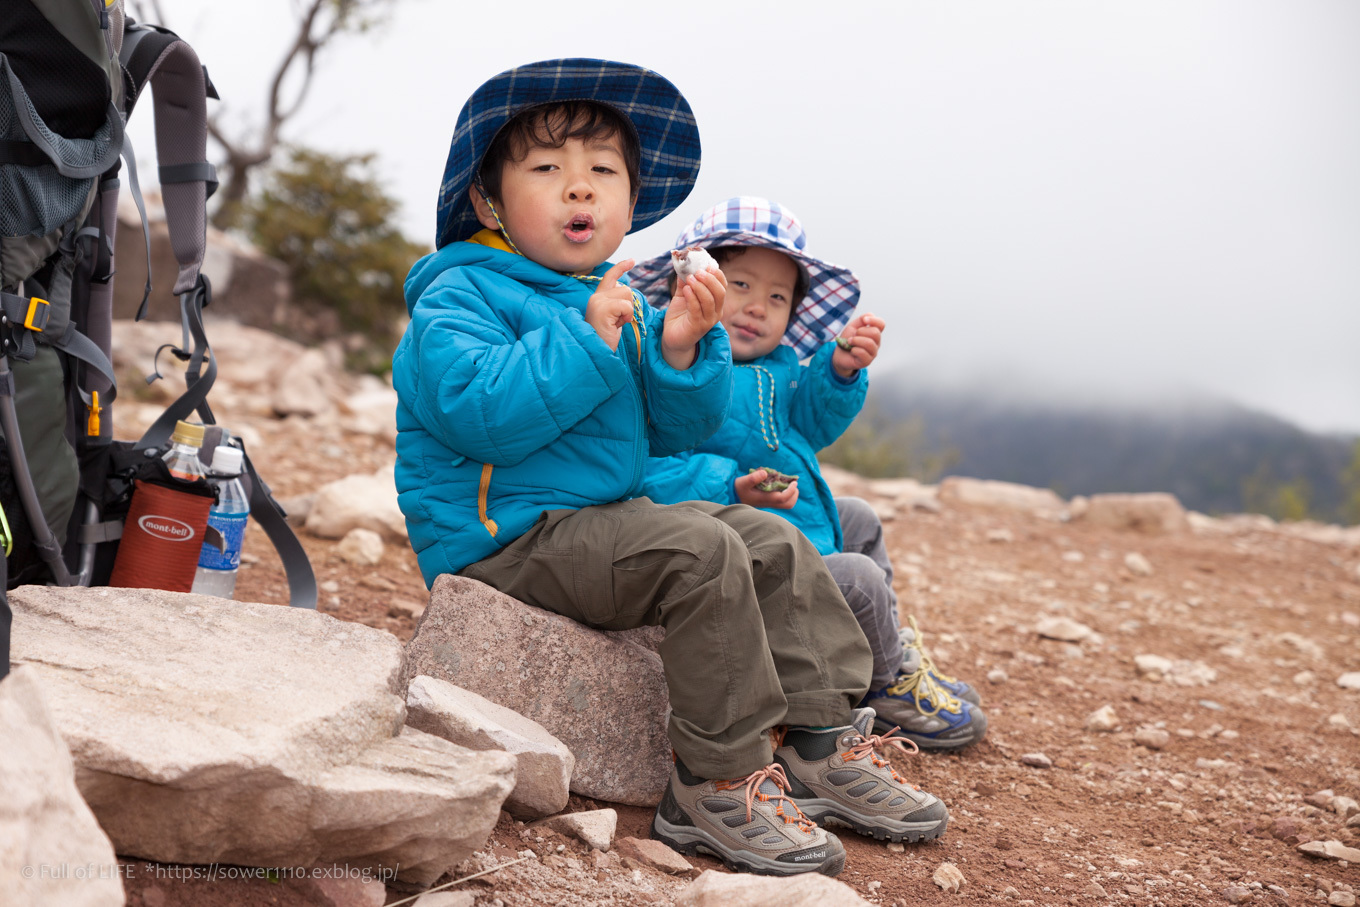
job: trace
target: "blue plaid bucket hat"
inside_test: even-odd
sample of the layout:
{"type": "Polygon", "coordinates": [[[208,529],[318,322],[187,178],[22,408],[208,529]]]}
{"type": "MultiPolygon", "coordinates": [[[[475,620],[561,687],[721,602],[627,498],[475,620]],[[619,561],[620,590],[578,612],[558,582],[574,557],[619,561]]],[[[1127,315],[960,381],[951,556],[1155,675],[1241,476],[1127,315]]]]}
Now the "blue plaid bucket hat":
{"type": "MultiPolygon", "coordinates": [[[[701,215],[676,240],[674,248],[734,246],[757,246],[781,252],[791,257],[806,274],[808,286],[807,294],[791,317],[781,342],[794,348],[800,358],[808,358],[823,344],[837,336],[851,320],[860,296],[859,280],[851,271],[805,253],[806,236],[800,221],[791,211],[766,199],[755,197],[734,197],[717,204],[701,215]]],[[[671,254],[667,252],[638,265],[628,272],[631,286],[644,294],[656,306],[663,307],[669,303],[668,279],[673,270],[671,254]]]]}
{"type": "Polygon", "coordinates": [[[673,84],[655,72],[636,65],[596,59],[570,58],[537,62],[502,72],[479,87],[466,102],[458,117],[439,193],[436,240],[437,247],[469,238],[481,229],[468,194],[486,153],[499,130],[517,114],[532,106],[569,101],[590,101],[611,107],[634,127],[640,148],[639,186],[631,232],[639,230],[665,217],[685,200],[697,179],[701,154],[697,125],[689,104],[673,84]]]}

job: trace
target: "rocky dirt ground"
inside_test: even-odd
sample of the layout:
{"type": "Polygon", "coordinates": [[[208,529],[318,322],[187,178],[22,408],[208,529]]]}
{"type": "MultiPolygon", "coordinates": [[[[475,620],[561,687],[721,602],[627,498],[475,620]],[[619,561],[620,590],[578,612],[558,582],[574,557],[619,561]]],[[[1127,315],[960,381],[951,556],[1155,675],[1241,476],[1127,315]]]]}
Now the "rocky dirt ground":
{"type": "MultiPolygon", "coordinates": [[[[1360,848],[1360,819],[1346,822],[1360,796],[1360,692],[1337,685],[1342,673],[1360,671],[1360,546],[1302,538],[1261,522],[1222,532],[1148,535],[1011,511],[947,505],[935,511],[898,504],[897,486],[838,476],[838,490],[871,498],[885,517],[903,613],[916,615],[938,664],[981,688],[991,724],[987,740],[957,755],[893,758],[902,772],[950,805],[951,827],[940,842],[897,849],[846,832],[845,882],[871,903],[888,905],[1003,900],[1018,904],[1355,904],[1360,865],[1299,852],[1300,843],[1332,840],[1360,848]],[[965,880],[957,892],[936,886],[932,874],[946,860],[960,869],[965,880]],[[1091,715],[1106,706],[1109,730],[1090,729],[1091,715]],[[1042,638],[1037,629],[1084,639],[1074,642],[1042,638]]],[[[503,816],[490,841],[450,879],[529,857],[463,885],[480,905],[669,904],[688,881],[503,816]]],[[[266,387],[253,392],[244,379],[213,394],[220,421],[245,433],[254,459],[281,499],[301,499],[327,481],[390,464],[394,449],[382,432],[348,430],[343,408],[281,419],[271,415],[266,389],[276,375],[257,378],[266,387]]],[[[409,548],[389,543],[378,567],[355,567],[338,557],[335,541],[302,536],[322,585],[321,611],[409,637],[426,593],[409,548]]],[[[127,885],[132,907],[319,903],[287,882],[166,881],[142,870],[127,885]]],[[[248,534],[237,598],[284,604],[287,589],[276,557],[258,527],[248,534]]],[[[129,435],[159,409],[159,404],[124,400],[119,433],[129,435]]],[[[651,811],[620,806],[618,835],[645,837],[651,811]]],[[[571,810],[610,806],[573,798],[571,810]]],[[[716,861],[698,857],[695,870],[721,868],[716,861]]],[[[413,894],[391,886],[387,904],[413,894]]]]}

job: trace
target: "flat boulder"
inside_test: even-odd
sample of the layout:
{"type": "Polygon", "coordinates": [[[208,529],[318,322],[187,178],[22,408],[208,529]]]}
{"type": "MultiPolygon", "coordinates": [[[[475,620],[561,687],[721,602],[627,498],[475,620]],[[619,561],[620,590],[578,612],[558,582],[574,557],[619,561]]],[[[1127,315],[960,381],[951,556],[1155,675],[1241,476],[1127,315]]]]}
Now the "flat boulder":
{"type": "Polygon", "coordinates": [[[862,898],[849,886],[826,876],[813,872],[784,877],[777,877],[706,870],[675,898],[675,907],[766,907],[772,903],[783,907],[866,907],[871,903],[862,898]]]}
{"type": "Polygon", "coordinates": [[[1168,493],[1140,493],[1136,494],[1097,494],[1091,496],[1082,519],[1090,524],[1120,530],[1129,530],[1152,534],[1168,534],[1186,532],[1191,529],[1187,513],[1175,496],[1168,493]]]}
{"type": "Polygon", "coordinates": [[[122,907],[126,900],[113,846],[76,788],[72,758],[44,702],[35,668],[20,665],[0,683],[0,797],[0,887],[4,903],[13,907],[39,907],[59,904],[68,907],[122,907]]]}
{"type": "Polygon", "coordinates": [[[401,880],[427,885],[485,842],[514,783],[514,758],[499,752],[474,752],[410,728],[402,730],[406,709],[398,687],[402,661],[400,642],[382,631],[307,610],[154,590],[25,587],[12,591],[14,662],[30,665],[74,758],[78,787],[119,854],[168,863],[224,863],[268,867],[330,863],[397,870],[401,880]]]}
{"type": "Polygon", "coordinates": [[[659,803],[671,769],[671,745],[667,736],[668,694],[660,657],[643,646],[599,632],[565,617],[524,604],[477,581],[451,574],[437,578],[421,621],[406,648],[405,684],[424,674],[470,691],[536,722],[567,746],[576,759],[570,786],[573,792],[596,799],[645,807],[659,803]]]}
{"type": "Polygon", "coordinates": [[[1017,511],[1056,520],[1066,511],[1063,499],[1050,489],[1040,488],[1007,482],[954,476],[944,479],[939,486],[938,499],[945,506],[959,505],[1017,511]]]}
{"type": "Polygon", "coordinates": [[[534,819],[559,813],[568,805],[570,780],[576,761],[568,748],[535,722],[477,694],[435,678],[420,676],[412,680],[407,691],[407,725],[473,750],[497,750],[509,753],[516,758],[516,785],[503,807],[519,819],[534,819]]]}

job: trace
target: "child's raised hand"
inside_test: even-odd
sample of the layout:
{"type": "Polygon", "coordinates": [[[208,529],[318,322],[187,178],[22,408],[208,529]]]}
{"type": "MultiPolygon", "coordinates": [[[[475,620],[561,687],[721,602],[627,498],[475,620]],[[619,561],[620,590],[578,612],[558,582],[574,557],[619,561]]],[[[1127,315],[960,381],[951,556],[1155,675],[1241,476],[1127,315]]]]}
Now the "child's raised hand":
{"type": "Polygon", "coordinates": [[[853,377],[858,370],[868,367],[877,356],[881,342],[882,331],[887,327],[883,319],[871,313],[867,313],[852,320],[838,340],[845,339],[850,345],[848,349],[839,343],[832,356],[832,364],[838,374],[847,379],[853,377]]]}
{"type": "Polygon", "coordinates": [[[616,264],[608,270],[601,280],[596,291],[589,299],[585,315],[585,319],[612,351],[616,351],[623,326],[634,321],[634,301],[630,287],[618,283],[620,277],[633,266],[635,260],[629,259],[616,264]]]}
{"type": "Polygon", "coordinates": [[[704,271],[678,282],[676,291],[666,311],[662,337],[662,352],[667,362],[674,368],[684,370],[694,362],[698,342],[722,318],[727,280],[720,271],[704,271]]]}
{"type": "Polygon", "coordinates": [[[790,481],[786,489],[775,492],[766,492],[758,490],[756,486],[766,480],[768,473],[766,469],[758,469],[754,472],[738,476],[734,481],[735,490],[739,502],[754,507],[777,509],[791,509],[798,500],[798,488],[796,480],[790,481]]]}

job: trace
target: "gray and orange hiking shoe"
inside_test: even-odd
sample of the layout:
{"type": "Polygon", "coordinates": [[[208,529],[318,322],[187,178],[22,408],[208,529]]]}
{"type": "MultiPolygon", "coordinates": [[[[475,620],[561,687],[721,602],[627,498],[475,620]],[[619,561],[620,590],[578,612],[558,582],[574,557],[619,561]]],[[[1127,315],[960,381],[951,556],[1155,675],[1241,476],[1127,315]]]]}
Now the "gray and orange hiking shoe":
{"type": "Polygon", "coordinates": [[[697,778],[677,759],[666,791],[655,813],[650,835],[686,856],[702,853],[714,856],[735,871],[769,875],[790,875],[815,871],[833,877],[844,867],[845,852],[838,838],[810,821],[786,795],[789,785],[783,769],[774,763],[740,780],[714,781],[697,778]]]}
{"type": "Polygon", "coordinates": [[[890,734],[881,736],[873,734],[874,710],[864,707],[855,711],[852,726],[826,729],[788,728],[775,752],[775,762],[783,766],[790,783],[790,796],[807,817],[818,823],[837,822],[876,839],[912,843],[941,837],[948,824],[948,811],[941,801],[904,780],[883,757],[890,746],[906,752],[916,752],[916,747],[908,739],[890,734]]]}

